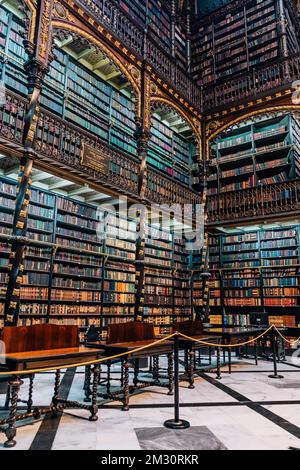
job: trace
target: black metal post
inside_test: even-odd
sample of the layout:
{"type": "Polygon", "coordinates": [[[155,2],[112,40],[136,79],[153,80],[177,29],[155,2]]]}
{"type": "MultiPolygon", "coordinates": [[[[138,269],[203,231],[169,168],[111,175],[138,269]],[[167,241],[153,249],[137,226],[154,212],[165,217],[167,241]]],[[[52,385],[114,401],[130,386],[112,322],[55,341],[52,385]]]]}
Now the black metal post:
{"type": "Polygon", "coordinates": [[[275,328],[273,328],[271,336],[271,344],[273,356],[274,374],[269,375],[269,378],[277,379],[281,379],[285,378],[283,376],[278,374],[277,367],[277,360],[276,341],[276,333],[275,328]]]}
{"type": "Polygon", "coordinates": [[[174,419],[165,421],[164,426],[171,429],[185,429],[190,427],[190,422],[180,419],[179,412],[179,343],[178,334],[174,338],[174,419]]]}

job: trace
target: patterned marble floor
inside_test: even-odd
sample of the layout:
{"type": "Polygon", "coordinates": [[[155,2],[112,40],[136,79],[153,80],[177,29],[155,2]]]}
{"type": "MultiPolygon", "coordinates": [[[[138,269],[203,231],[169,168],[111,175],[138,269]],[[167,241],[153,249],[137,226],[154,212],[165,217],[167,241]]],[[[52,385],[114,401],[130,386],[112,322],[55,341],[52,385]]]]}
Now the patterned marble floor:
{"type": "MultiPolygon", "coordinates": [[[[46,416],[40,421],[18,426],[16,449],[41,450],[45,449],[126,450],[154,449],[177,450],[227,449],[238,450],[286,450],[290,448],[300,448],[300,359],[292,363],[279,364],[279,369],[284,376],[282,380],[275,380],[268,377],[272,369],[272,363],[261,361],[256,367],[251,360],[236,362],[231,376],[224,367],[222,381],[217,381],[214,374],[207,374],[195,380],[195,390],[189,390],[183,382],[180,388],[181,418],[189,421],[192,427],[177,434],[173,431],[167,432],[163,425],[165,420],[172,418],[172,397],[167,396],[166,390],[154,387],[131,398],[131,409],[127,412],[121,411],[118,401],[99,410],[99,421],[89,423],[87,412],[80,410],[69,410],[58,418],[52,419],[46,416]]],[[[52,394],[53,374],[40,374],[35,380],[34,397],[35,405],[48,405],[52,394]]],[[[83,371],[79,369],[75,371],[69,371],[65,377],[65,387],[63,391],[71,399],[82,399],[83,371]]],[[[4,388],[0,386],[0,407],[3,407],[5,399],[4,388]]],[[[3,443],[6,437],[0,433],[0,450],[4,450],[3,443]]],[[[26,398],[26,385],[21,394],[26,398]]],[[[5,413],[0,411],[1,417],[5,413]]]]}

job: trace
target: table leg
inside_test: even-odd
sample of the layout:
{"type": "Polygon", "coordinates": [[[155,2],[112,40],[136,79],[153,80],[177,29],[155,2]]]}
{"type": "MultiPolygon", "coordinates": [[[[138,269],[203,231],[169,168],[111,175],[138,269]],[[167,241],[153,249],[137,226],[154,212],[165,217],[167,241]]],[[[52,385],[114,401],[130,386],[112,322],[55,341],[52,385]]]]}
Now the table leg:
{"type": "Polygon", "coordinates": [[[34,375],[30,375],[29,382],[29,392],[27,404],[27,412],[31,414],[33,402],[33,389],[34,375]]]}
{"type": "Polygon", "coordinates": [[[52,417],[55,417],[57,413],[58,409],[57,409],[60,386],[60,378],[61,374],[60,370],[56,370],[55,376],[54,393],[51,405],[52,417]]]}
{"type": "Polygon", "coordinates": [[[100,372],[100,366],[101,365],[97,364],[94,367],[93,372],[93,376],[92,397],[92,404],[90,408],[91,414],[90,418],[89,416],[89,421],[97,421],[98,419],[98,406],[97,401],[98,393],[97,395],[100,372]]]}
{"type": "Polygon", "coordinates": [[[209,347],[209,365],[213,364],[212,363],[212,356],[211,347],[209,347]]]}
{"type": "Polygon", "coordinates": [[[85,367],[85,381],[84,385],[85,395],[84,402],[90,402],[91,390],[91,366],[89,365],[85,367]]]}
{"type": "Polygon", "coordinates": [[[129,409],[129,372],[130,364],[128,361],[128,359],[125,359],[123,363],[124,373],[124,381],[123,394],[124,392],[123,401],[123,405],[122,410],[124,411],[128,411],[129,409]]]}
{"type": "Polygon", "coordinates": [[[159,382],[159,358],[158,356],[154,356],[153,359],[153,373],[152,371],[154,382],[157,383],[159,382]]]}
{"type": "Polygon", "coordinates": [[[121,371],[120,384],[122,388],[124,385],[124,370],[122,364],[122,360],[121,363],[121,371]]]}
{"type": "Polygon", "coordinates": [[[16,442],[14,439],[16,435],[16,418],[17,412],[18,396],[20,388],[23,382],[20,378],[16,376],[9,383],[10,389],[11,391],[10,410],[8,426],[5,431],[5,434],[8,440],[4,443],[4,447],[9,448],[16,446],[16,442]]]}
{"type": "Polygon", "coordinates": [[[140,360],[136,359],[134,361],[134,376],[133,383],[135,387],[138,385],[139,366],[139,361],[140,360]]]}
{"type": "Polygon", "coordinates": [[[173,371],[174,365],[174,354],[173,352],[168,354],[168,379],[169,381],[168,386],[169,392],[168,390],[168,395],[172,395],[174,394],[173,390],[174,386],[174,375],[173,371]]]}

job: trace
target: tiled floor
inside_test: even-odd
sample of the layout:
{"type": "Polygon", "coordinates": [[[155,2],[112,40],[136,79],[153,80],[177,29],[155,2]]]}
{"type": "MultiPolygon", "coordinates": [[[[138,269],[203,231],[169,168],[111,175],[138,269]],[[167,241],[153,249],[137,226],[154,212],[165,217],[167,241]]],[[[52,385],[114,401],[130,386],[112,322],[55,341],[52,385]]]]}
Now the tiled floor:
{"type": "MultiPolygon", "coordinates": [[[[46,417],[37,422],[19,425],[18,429],[16,449],[95,449],[99,450],[160,449],[233,449],[254,450],[265,449],[274,450],[294,448],[300,448],[300,361],[298,358],[298,368],[289,364],[280,364],[279,369],[284,376],[280,381],[267,377],[272,367],[271,363],[261,361],[257,367],[250,360],[234,364],[233,375],[228,375],[225,368],[222,381],[215,380],[215,374],[208,374],[195,380],[195,390],[190,390],[183,382],[180,388],[181,418],[189,421],[192,428],[178,432],[166,430],[163,426],[165,420],[172,418],[173,414],[172,407],[159,407],[160,404],[172,404],[173,397],[168,396],[166,390],[154,387],[131,398],[131,409],[127,412],[121,411],[118,401],[108,408],[100,408],[98,422],[88,422],[88,412],[80,410],[69,410],[56,419],[46,417]],[[139,408],[144,404],[147,408],[139,408]]],[[[52,396],[53,374],[44,374],[36,377],[34,395],[36,405],[48,405],[52,396]]],[[[83,374],[77,373],[74,377],[70,391],[66,390],[70,399],[82,399],[83,374]]],[[[0,450],[3,450],[4,435],[0,433],[0,450]]],[[[0,407],[4,404],[5,395],[0,394],[0,407]]],[[[22,395],[26,398],[26,388],[24,384],[22,395]]]]}

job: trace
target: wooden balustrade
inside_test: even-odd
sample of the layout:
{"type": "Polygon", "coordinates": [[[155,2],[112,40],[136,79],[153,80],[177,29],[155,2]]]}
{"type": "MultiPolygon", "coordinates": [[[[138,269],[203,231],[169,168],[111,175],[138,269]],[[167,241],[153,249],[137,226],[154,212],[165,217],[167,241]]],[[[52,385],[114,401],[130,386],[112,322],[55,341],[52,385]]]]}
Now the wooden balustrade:
{"type": "Polygon", "coordinates": [[[258,217],[269,216],[273,214],[289,213],[291,212],[300,211],[300,181],[297,180],[280,183],[276,183],[269,185],[229,192],[207,197],[208,222],[211,224],[222,222],[230,222],[238,219],[258,217]]]}
{"type": "Polygon", "coordinates": [[[113,0],[79,0],[79,3],[95,16],[96,20],[100,22],[105,28],[110,29],[111,32],[134,52],[139,58],[143,58],[154,68],[156,73],[169,83],[173,87],[186,99],[200,111],[202,108],[202,100],[201,91],[197,85],[187,76],[186,71],[180,69],[176,61],[171,55],[171,50],[167,50],[152,40],[149,34],[147,36],[147,45],[145,49],[145,31],[131,19],[130,19],[121,11],[113,0]]]}
{"type": "Polygon", "coordinates": [[[241,103],[246,99],[250,99],[260,94],[286,86],[291,86],[294,81],[299,80],[300,74],[300,56],[299,54],[287,59],[276,62],[268,66],[262,66],[223,83],[204,87],[202,91],[203,95],[203,109],[207,111],[238,102],[241,103]]]}
{"type": "MultiPolygon", "coordinates": [[[[53,114],[42,109],[39,116],[35,144],[35,149],[38,154],[43,155],[53,160],[53,164],[60,163],[71,169],[76,169],[92,177],[95,181],[109,186],[117,191],[123,191],[137,197],[138,193],[138,177],[140,166],[139,159],[108,147],[103,141],[84,130],[61,119],[53,114]],[[81,166],[82,149],[84,143],[96,149],[101,156],[105,155],[108,163],[106,171],[101,173],[95,169],[81,166]]],[[[193,191],[170,178],[164,176],[154,169],[149,168],[147,172],[147,183],[146,198],[158,204],[190,204],[194,209],[196,204],[201,202],[199,196],[193,191]]],[[[27,100],[9,91],[7,95],[6,104],[0,108],[0,135],[7,140],[21,144],[26,105],[27,100]]]]}

